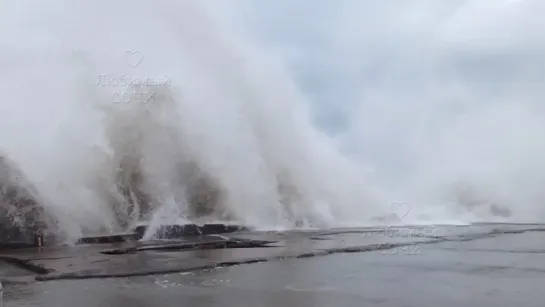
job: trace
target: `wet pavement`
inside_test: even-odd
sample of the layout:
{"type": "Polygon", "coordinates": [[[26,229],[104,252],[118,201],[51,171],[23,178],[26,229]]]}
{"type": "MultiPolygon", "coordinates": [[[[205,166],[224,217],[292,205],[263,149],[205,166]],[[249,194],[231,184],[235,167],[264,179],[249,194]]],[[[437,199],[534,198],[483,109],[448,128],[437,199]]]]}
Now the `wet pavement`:
{"type": "Polygon", "coordinates": [[[545,225],[486,224],[467,226],[428,226],[424,227],[345,229],[280,233],[240,232],[217,236],[211,235],[182,240],[158,241],[142,243],[132,242],[58,248],[28,249],[1,253],[0,273],[4,284],[4,306],[177,306],[191,304],[202,306],[403,306],[425,307],[430,306],[545,306],[545,293],[542,289],[545,278],[545,225]]]}

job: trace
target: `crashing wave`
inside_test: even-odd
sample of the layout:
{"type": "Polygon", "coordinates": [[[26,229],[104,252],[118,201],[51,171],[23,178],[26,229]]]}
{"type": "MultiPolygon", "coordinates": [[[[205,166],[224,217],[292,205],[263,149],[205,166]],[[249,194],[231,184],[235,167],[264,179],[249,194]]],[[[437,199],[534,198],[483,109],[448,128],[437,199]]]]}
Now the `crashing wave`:
{"type": "Polygon", "coordinates": [[[43,202],[35,189],[28,181],[23,173],[14,162],[5,157],[0,156],[0,245],[7,244],[34,242],[34,235],[40,233],[50,240],[55,229],[56,223],[50,214],[44,210],[43,202]]]}

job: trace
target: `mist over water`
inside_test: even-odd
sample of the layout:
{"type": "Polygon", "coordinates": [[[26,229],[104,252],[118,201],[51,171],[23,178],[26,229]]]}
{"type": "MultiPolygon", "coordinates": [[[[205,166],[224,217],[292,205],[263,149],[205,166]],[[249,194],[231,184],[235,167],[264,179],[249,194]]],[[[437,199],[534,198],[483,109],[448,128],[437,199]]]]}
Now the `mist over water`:
{"type": "Polygon", "coordinates": [[[312,110],[316,125],[337,139],[343,151],[366,172],[366,180],[379,187],[385,200],[407,201],[412,211],[403,220],[417,218],[419,214],[434,216],[433,220],[458,221],[497,220],[520,221],[543,221],[545,195],[540,187],[545,183],[543,155],[545,147],[543,101],[544,96],[545,41],[540,14],[545,13],[545,3],[538,1],[382,1],[346,1],[336,2],[318,1],[311,5],[305,1],[290,5],[284,1],[247,11],[245,17],[252,25],[254,38],[282,57],[305,91],[313,97],[312,110]]]}
{"type": "Polygon", "coordinates": [[[59,0],[46,3],[37,1],[1,2],[0,83],[1,91],[0,149],[26,176],[44,207],[58,220],[58,227],[70,240],[86,233],[122,231],[144,220],[156,225],[192,221],[227,221],[261,228],[326,227],[372,224],[393,213],[392,202],[406,202],[405,223],[464,222],[480,220],[543,221],[545,195],[541,188],[545,182],[545,117],[543,103],[545,33],[540,21],[545,5],[537,1],[390,1],[378,4],[370,1],[244,3],[203,4],[197,1],[154,1],[80,2],[59,0]]]}

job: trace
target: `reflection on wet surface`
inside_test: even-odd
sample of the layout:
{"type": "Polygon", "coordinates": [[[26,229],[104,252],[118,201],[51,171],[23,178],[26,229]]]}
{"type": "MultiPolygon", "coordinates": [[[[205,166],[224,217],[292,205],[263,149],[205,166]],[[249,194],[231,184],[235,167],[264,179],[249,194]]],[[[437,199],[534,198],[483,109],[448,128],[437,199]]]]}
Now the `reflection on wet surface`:
{"type": "MultiPolygon", "coordinates": [[[[545,231],[513,232],[470,240],[446,241],[419,245],[419,253],[405,253],[401,250],[395,253],[390,249],[351,253],[336,253],[319,257],[279,259],[261,263],[244,264],[192,272],[123,278],[72,280],[4,284],[4,306],[77,306],[81,307],[100,306],[181,306],[185,305],[208,306],[382,306],[392,307],[463,306],[506,306],[543,307],[545,300],[545,294],[542,289],[545,278],[545,253],[542,247],[545,240],[545,231]]],[[[194,250],[183,256],[187,259],[198,258],[206,261],[242,257],[261,257],[261,253],[268,253],[268,249],[194,250]]],[[[316,240],[315,244],[344,245],[358,240],[358,233],[333,238],[333,242],[316,240]]],[[[175,251],[146,251],[148,259],[164,256],[169,260],[176,255],[175,251]]],[[[296,238],[289,246],[289,254],[297,251],[296,238]]],[[[453,236],[457,231],[442,231],[438,236],[453,236]]],[[[464,231],[465,236],[480,231],[464,231]]]]}
{"type": "MultiPolygon", "coordinates": [[[[296,259],[215,269],[192,273],[112,279],[95,279],[75,281],[54,281],[29,285],[8,285],[6,291],[5,306],[157,306],[177,306],[191,304],[201,306],[359,306],[363,303],[367,306],[460,306],[467,303],[476,306],[511,306],[522,303],[526,306],[543,306],[542,282],[545,278],[545,263],[539,266],[540,270],[531,271],[515,267],[498,271],[498,262],[485,266],[486,255],[476,255],[459,258],[456,252],[426,250],[422,256],[384,256],[377,252],[359,254],[337,255],[307,259],[296,259]]],[[[524,257],[517,257],[503,260],[504,265],[523,259],[536,264],[538,255],[524,257]]]]}

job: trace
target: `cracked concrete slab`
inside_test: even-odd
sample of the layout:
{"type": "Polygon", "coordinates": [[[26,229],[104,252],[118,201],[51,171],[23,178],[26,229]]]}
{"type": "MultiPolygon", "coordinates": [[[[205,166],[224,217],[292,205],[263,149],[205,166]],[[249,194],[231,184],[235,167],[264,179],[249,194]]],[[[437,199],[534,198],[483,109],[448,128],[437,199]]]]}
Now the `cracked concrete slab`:
{"type": "MultiPolygon", "coordinates": [[[[45,274],[32,274],[33,279],[50,280],[46,282],[32,282],[23,276],[15,277],[5,285],[5,306],[123,306],[179,306],[180,302],[202,306],[319,306],[404,306],[408,307],[457,306],[509,307],[515,305],[542,307],[545,296],[541,289],[545,276],[545,263],[542,258],[541,244],[545,239],[545,226],[527,225],[496,225],[456,227],[440,226],[433,238],[411,237],[379,236],[368,229],[324,230],[279,233],[247,232],[201,238],[202,242],[236,239],[274,241],[269,247],[235,248],[198,248],[179,250],[170,248],[183,241],[160,241],[136,243],[92,245],[38,252],[21,251],[21,259],[55,270],[45,274]],[[130,247],[134,244],[143,249],[127,254],[105,255],[100,251],[130,247]],[[68,281],[62,279],[84,279],[68,281]]],[[[186,241],[200,241],[195,238],[186,241]]]]}
{"type": "Polygon", "coordinates": [[[268,261],[290,258],[305,258],[340,253],[359,253],[377,251],[390,254],[416,253],[431,246],[430,250],[440,248],[447,249],[465,241],[468,249],[474,241],[497,240],[490,244],[497,246],[506,246],[501,241],[512,242],[507,237],[516,234],[530,236],[542,228],[531,225],[481,225],[468,227],[436,226],[431,230],[430,226],[406,227],[378,227],[358,229],[344,229],[278,232],[254,232],[248,231],[217,235],[196,236],[175,240],[159,240],[143,242],[128,242],[48,248],[30,248],[0,252],[0,258],[20,270],[25,269],[28,275],[34,275],[36,280],[73,279],[116,277],[123,277],[199,270],[207,268],[268,261]]]}

